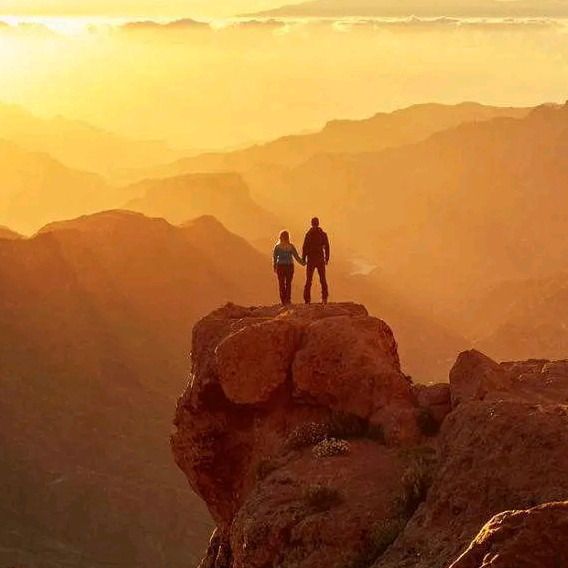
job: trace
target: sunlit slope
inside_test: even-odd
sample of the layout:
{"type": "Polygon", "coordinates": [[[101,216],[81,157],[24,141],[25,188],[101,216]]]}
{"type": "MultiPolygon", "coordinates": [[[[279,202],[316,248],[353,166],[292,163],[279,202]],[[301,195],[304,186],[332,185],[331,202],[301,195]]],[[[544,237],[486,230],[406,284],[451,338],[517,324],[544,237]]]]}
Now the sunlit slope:
{"type": "Polygon", "coordinates": [[[272,275],[258,251],[210,219],[197,220],[183,228],[176,228],[161,220],[124,212],[110,212],[50,226],[31,240],[0,240],[0,381],[2,393],[0,404],[2,517],[10,520],[0,538],[0,562],[13,566],[26,561],[29,565],[94,567],[111,565],[169,567],[195,565],[210,533],[210,523],[203,507],[191,496],[171,460],[168,444],[172,409],[187,375],[190,329],[198,317],[230,299],[243,303],[266,302],[272,297],[272,275]],[[223,242],[222,253],[240,263],[223,262],[210,244],[223,242]]]}
{"type": "Polygon", "coordinates": [[[30,234],[44,224],[53,221],[95,211],[112,206],[116,199],[114,192],[99,175],[88,172],[71,169],[44,153],[31,152],[15,144],[0,140],[0,223],[14,230],[30,234]]]}
{"type": "Polygon", "coordinates": [[[278,200],[282,208],[293,206],[305,210],[317,210],[336,233],[338,240],[349,242],[353,250],[372,259],[411,296],[436,297],[441,310],[446,301],[458,300],[487,281],[543,275],[555,271],[565,261],[568,245],[566,226],[568,203],[565,189],[568,183],[568,107],[542,106],[523,119],[501,118],[486,122],[466,124],[434,135],[421,143],[373,153],[317,156],[298,167],[287,170],[260,169],[246,177],[255,192],[266,191],[267,197],[278,200]]]}
{"type": "Polygon", "coordinates": [[[275,241],[283,226],[278,217],[262,208],[251,198],[249,189],[240,176],[232,173],[214,173],[210,174],[191,174],[167,178],[146,180],[126,188],[125,193],[142,196],[125,204],[125,208],[143,213],[147,215],[163,217],[174,224],[180,224],[200,215],[215,215],[228,229],[253,241],[275,241]]]}
{"type": "Polygon", "coordinates": [[[130,140],[82,122],[68,120],[61,116],[51,119],[40,119],[19,106],[0,104],[0,112],[1,138],[14,142],[29,150],[47,153],[67,166],[75,169],[92,171],[108,177],[118,176],[123,170],[168,162],[175,159],[179,154],[160,142],[130,140]]]}
{"type": "Polygon", "coordinates": [[[369,119],[361,120],[338,120],[328,123],[321,131],[309,134],[287,136],[266,144],[228,153],[212,153],[180,160],[171,165],[138,172],[139,177],[146,174],[167,175],[175,175],[187,172],[222,171],[239,171],[244,172],[255,166],[296,166],[315,155],[323,153],[345,153],[374,152],[388,148],[421,141],[434,133],[466,122],[481,121],[503,116],[521,118],[528,113],[530,109],[490,107],[474,103],[464,103],[457,105],[424,104],[414,106],[391,113],[379,113],[369,119]]]}

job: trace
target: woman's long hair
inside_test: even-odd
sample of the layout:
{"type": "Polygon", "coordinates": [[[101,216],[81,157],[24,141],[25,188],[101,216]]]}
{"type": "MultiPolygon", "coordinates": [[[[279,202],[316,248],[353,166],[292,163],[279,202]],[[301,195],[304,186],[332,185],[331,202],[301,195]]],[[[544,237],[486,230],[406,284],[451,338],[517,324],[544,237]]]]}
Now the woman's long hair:
{"type": "Polygon", "coordinates": [[[281,232],[279,236],[279,240],[277,244],[282,245],[290,245],[290,236],[288,231],[285,230],[281,232]]]}

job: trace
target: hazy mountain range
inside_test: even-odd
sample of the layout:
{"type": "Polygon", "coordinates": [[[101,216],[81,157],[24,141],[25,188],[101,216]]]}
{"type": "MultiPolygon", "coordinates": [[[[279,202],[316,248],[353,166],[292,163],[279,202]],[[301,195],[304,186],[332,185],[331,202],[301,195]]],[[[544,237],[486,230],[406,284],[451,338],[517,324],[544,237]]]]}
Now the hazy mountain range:
{"type": "Polygon", "coordinates": [[[427,17],[441,17],[445,16],[464,17],[540,17],[563,18],[568,16],[568,4],[563,0],[546,0],[542,1],[528,0],[470,0],[455,2],[448,0],[359,0],[315,0],[298,4],[286,5],[280,8],[263,12],[259,15],[334,17],[353,16],[376,17],[406,17],[410,16],[427,17]]]}
{"type": "Polygon", "coordinates": [[[37,117],[20,106],[4,104],[0,103],[0,112],[1,138],[11,141],[32,152],[46,153],[73,169],[92,171],[107,177],[113,177],[128,169],[142,167],[150,163],[159,163],[171,161],[182,154],[168,147],[165,143],[154,141],[141,141],[131,140],[80,121],[74,121],[61,117],[46,119],[37,117]]]}
{"type": "Polygon", "coordinates": [[[28,565],[55,566],[170,566],[197,563],[191,553],[204,545],[211,527],[204,507],[187,490],[183,478],[172,468],[167,439],[176,397],[185,384],[191,323],[211,309],[233,298],[245,303],[271,301],[267,285],[272,282],[270,271],[265,271],[262,256],[247,243],[206,218],[180,228],[133,213],[111,212],[47,227],[31,240],[0,240],[0,383],[2,394],[0,402],[2,494],[0,506],[3,523],[0,547],[2,562],[15,565],[24,549],[28,565]],[[212,244],[224,251],[222,258],[212,244]]]}
{"type": "Polygon", "coordinates": [[[388,148],[418,142],[437,132],[468,122],[481,121],[503,116],[520,118],[528,113],[530,109],[490,107],[474,103],[465,103],[457,105],[425,104],[417,105],[390,113],[379,113],[367,119],[357,120],[337,120],[329,122],[322,130],[314,133],[287,136],[274,141],[231,152],[209,153],[179,160],[169,165],[132,172],[138,177],[161,177],[189,172],[220,171],[246,171],[257,165],[274,166],[296,166],[318,154],[355,153],[375,152],[388,148]]]}
{"type": "Polygon", "coordinates": [[[412,297],[427,295],[439,301],[445,312],[451,308],[451,298],[457,301],[481,286],[504,279],[534,277],[557,272],[567,252],[565,233],[567,203],[564,189],[568,181],[567,155],[568,107],[544,106],[533,111],[525,118],[500,118],[489,121],[465,124],[436,134],[421,142],[373,153],[318,155],[293,168],[262,167],[251,170],[245,176],[258,199],[263,191],[266,199],[277,200],[281,210],[297,207],[311,211],[317,210],[338,233],[348,235],[352,250],[371,259],[412,297]]]}
{"type": "MultiPolygon", "coordinates": [[[[138,169],[137,175],[162,172],[124,187],[113,187],[98,174],[73,169],[50,156],[9,141],[0,143],[0,166],[3,176],[0,240],[0,433],[2,445],[0,510],[6,526],[0,537],[0,559],[6,564],[102,568],[110,563],[138,566],[181,566],[196,561],[210,530],[209,518],[174,470],[167,445],[172,410],[187,374],[190,328],[199,317],[227,301],[252,305],[276,303],[277,293],[270,253],[280,227],[289,227],[298,246],[312,214],[319,214],[333,244],[330,280],[333,300],[359,301],[390,324],[397,336],[404,371],[417,381],[444,380],[457,352],[476,344],[498,358],[562,357],[568,345],[567,321],[568,277],[565,272],[568,168],[568,106],[546,105],[533,109],[498,109],[469,103],[455,106],[423,105],[361,121],[336,121],[317,133],[290,137],[247,150],[178,160],[165,167],[138,169]],[[112,211],[64,220],[114,203],[144,212],[112,211]],[[32,238],[22,238],[16,231],[34,230],[52,220],[32,238]],[[364,275],[353,273],[358,260],[368,265],[364,275]]],[[[300,301],[304,271],[297,269],[293,299],[300,301]]]]}
{"type": "Polygon", "coordinates": [[[125,188],[125,192],[140,196],[126,203],[125,208],[151,216],[162,217],[174,224],[180,224],[197,216],[214,214],[228,229],[254,242],[272,242],[282,228],[282,223],[276,215],[262,208],[251,198],[250,191],[240,175],[233,173],[210,173],[206,174],[187,174],[173,177],[144,180],[125,188]]]}
{"type": "MultiPolygon", "coordinates": [[[[502,327],[517,335],[506,322],[512,316],[492,307],[495,316],[486,322],[481,315],[472,314],[471,301],[482,301],[503,283],[532,281],[541,278],[553,278],[561,270],[568,246],[564,233],[568,207],[563,189],[568,181],[566,164],[568,121],[567,107],[546,104],[536,109],[497,109],[471,104],[453,106],[421,105],[390,114],[381,114],[363,121],[339,121],[328,124],[321,132],[286,138],[238,152],[211,154],[183,160],[161,169],[161,173],[178,174],[189,171],[239,170],[250,187],[255,200],[266,208],[279,211],[282,219],[293,226],[297,211],[319,214],[350,257],[361,257],[380,267],[374,272],[382,284],[434,312],[457,332],[480,342],[496,358],[522,358],[543,350],[544,343],[529,333],[530,326],[522,333],[524,340],[514,339],[519,351],[507,344],[508,331],[496,333],[502,327]]],[[[554,350],[546,349],[548,357],[560,357],[563,339],[554,350]]],[[[522,295],[516,310],[535,303],[522,295]]]]}
{"type": "Polygon", "coordinates": [[[0,224],[9,225],[10,229],[28,233],[35,231],[41,226],[55,219],[63,219],[109,207],[114,201],[113,191],[99,174],[70,168],[46,153],[30,151],[12,142],[0,139],[0,171],[3,181],[0,187],[0,224]]]}

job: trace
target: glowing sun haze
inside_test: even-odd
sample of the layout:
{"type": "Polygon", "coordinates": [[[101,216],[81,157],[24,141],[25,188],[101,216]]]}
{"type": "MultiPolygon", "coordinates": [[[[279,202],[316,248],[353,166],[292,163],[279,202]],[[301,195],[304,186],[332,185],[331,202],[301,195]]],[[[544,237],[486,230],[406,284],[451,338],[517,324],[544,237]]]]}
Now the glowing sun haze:
{"type": "Polygon", "coordinates": [[[199,151],[258,142],[293,133],[321,128],[329,119],[361,118],[422,102],[458,103],[466,100],[505,106],[526,106],[565,100],[568,81],[568,23],[544,18],[470,21],[453,18],[391,20],[378,18],[274,20],[228,19],[231,14],[263,10],[283,4],[283,0],[164,0],[0,0],[0,103],[17,104],[42,117],[50,118],[58,115],[87,122],[132,138],[164,140],[174,147],[199,151]],[[203,21],[208,18],[215,20],[211,26],[203,21]],[[27,15],[27,25],[18,24],[27,15]],[[169,26],[164,22],[182,19],[169,26]]]}
{"type": "MultiPolygon", "coordinates": [[[[218,17],[229,16],[244,12],[257,11],[278,7],[284,3],[276,0],[127,0],[0,0],[0,15],[39,16],[116,16],[143,17],[178,17],[185,16],[218,17]]],[[[293,0],[286,4],[294,4],[293,0]]]]}

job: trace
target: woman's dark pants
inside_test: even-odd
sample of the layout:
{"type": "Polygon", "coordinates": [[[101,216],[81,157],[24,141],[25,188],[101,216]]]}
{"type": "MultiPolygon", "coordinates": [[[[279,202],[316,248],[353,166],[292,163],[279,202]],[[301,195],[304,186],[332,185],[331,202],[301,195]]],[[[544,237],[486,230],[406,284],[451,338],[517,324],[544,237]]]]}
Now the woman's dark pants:
{"type": "Polygon", "coordinates": [[[294,272],[294,265],[290,264],[277,264],[277,272],[279,284],[280,298],[282,304],[291,304],[291,291],[292,283],[294,272]]]}

